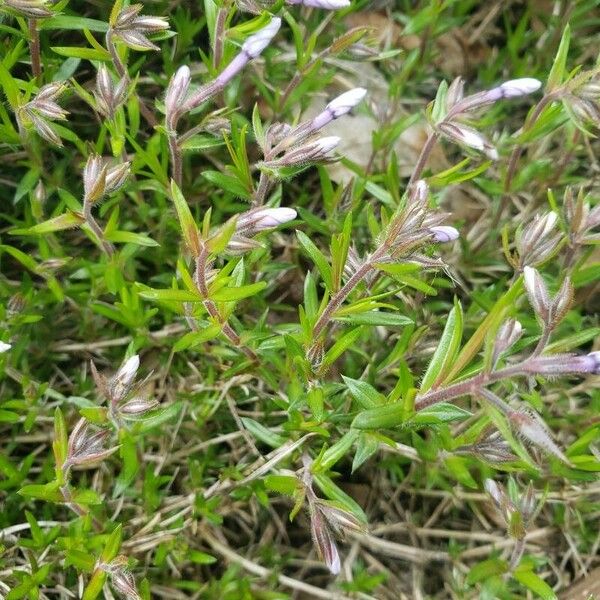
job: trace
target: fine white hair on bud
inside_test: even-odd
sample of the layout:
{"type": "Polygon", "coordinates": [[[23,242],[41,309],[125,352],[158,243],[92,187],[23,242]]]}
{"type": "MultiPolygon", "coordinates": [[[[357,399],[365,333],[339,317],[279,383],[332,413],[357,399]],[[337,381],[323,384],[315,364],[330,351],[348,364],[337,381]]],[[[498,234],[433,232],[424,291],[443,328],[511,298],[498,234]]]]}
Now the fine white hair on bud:
{"type": "Polygon", "coordinates": [[[449,226],[437,226],[429,228],[429,230],[433,236],[434,241],[440,243],[445,243],[449,242],[454,241],[459,238],[459,232],[456,228],[449,226]]]}
{"type": "Polygon", "coordinates": [[[291,5],[300,4],[309,7],[319,8],[329,10],[338,10],[350,6],[350,0],[286,0],[286,3],[291,5]]]}
{"type": "Polygon", "coordinates": [[[294,209],[286,207],[270,208],[261,208],[249,211],[239,216],[237,222],[237,231],[248,235],[250,232],[255,233],[262,230],[272,228],[288,222],[296,218],[297,213],[294,209]]]}
{"type": "Polygon", "coordinates": [[[350,90],[337,97],[328,104],[327,108],[332,114],[333,118],[338,118],[347,113],[364,99],[367,93],[367,89],[358,87],[350,90]]]}
{"type": "Polygon", "coordinates": [[[12,347],[12,345],[11,344],[0,341],[0,353],[4,353],[11,349],[12,347]]]}
{"type": "Polygon", "coordinates": [[[531,304],[535,312],[544,322],[548,321],[550,309],[550,300],[546,286],[539,272],[534,268],[525,265],[524,272],[524,283],[531,304]]]}
{"type": "Polygon", "coordinates": [[[175,114],[180,110],[186,98],[191,79],[191,73],[189,67],[185,65],[178,69],[171,79],[168,86],[165,98],[165,108],[168,116],[175,114]]]}
{"type": "Polygon", "coordinates": [[[249,37],[242,46],[242,51],[251,58],[255,58],[260,55],[280,29],[281,23],[281,19],[275,16],[267,25],[249,37]]]}
{"type": "Polygon", "coordinates": [[[513,98],[533,93],[540,89],[542,84],[539,80],[532,78],[520,78],[505,82],[499,86],[502,94],[502,98],[513,98]]]}

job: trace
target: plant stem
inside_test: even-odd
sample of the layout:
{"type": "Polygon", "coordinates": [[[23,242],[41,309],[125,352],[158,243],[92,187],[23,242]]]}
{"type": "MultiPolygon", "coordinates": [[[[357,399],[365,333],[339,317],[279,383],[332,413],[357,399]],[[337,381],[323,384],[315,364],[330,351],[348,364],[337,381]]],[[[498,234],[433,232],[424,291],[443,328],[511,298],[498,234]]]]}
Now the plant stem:
{"type": "MultiPolygon", "coordinates": [[[[419,397],[415,403],[415,411],[419,411],[434,404],[445,402],[458,398],[462,396],[475,394],[484,392],[485,386],[513,376],[520,376],[529,375],[533,372],[529,371],[528,359],[518,365],[514,365],[492,372],[482,372],[470,378],[443,388],[430,391],[419,397]]],[[[486,399],[491,399],[486,396],[486,399]]]]}
{"type": "MultiPolygon", "coordinates": [[[[542,113],[546,106],[556,99],[557,95],[556,93],[551,93],[543,96],[534,109],[530,116],[525,122],[521,131],[524,133],[528,132],[536,122],[542,113]]],[[[509,192],[514,177],[519,159],[523,151],[523,145],[519,144],[514,148],[509,160],[504,186],[504,191],[509,192]]]]}
{"type": "Polygon", "coordinates": [[[114,247],[105,237],[102,229],[91,213],[91,206],[86,202],[84,205],[83,215],[86,223],[92,231],[98,240],[102,249],[108,257],[112,257],[114,254],[114,247]]]}
{"type": "Polygon", "coordinates": [[[172,178],[181,189],[182,179],[182,156],[180,147],[176,132],[170,132],[168,136],[169,154],[170,152],[172,178]]]}
{"type": "Polygon", "coordinates": [[[206,280],[206,274],[208,254],[206,247],[203,247],[196,261],[196,271],[195,278],[198,290],[204,299],[203,304],[209,314],[215,321],[221,325],[221,329],[223,333],[232,344],[237,347],[252,361],[257,362],[259,357],[249,348],[241,343],[240,337],[230,325],[220,312],[215,302],[209,298],[209,292],[206,280]]]}
{"type": "Polygon", "coordinates": [[[321,314],[313,329],[313,338],[316,338],[327,325],[335,312],[352,291],[374,267],[374,265],[386,251],[386,246],[381,246],[358,268],[342,288],[335,293],[331,298],[328,304],[321,314]]]}
{"type": "Polygon", "coordinates": [[[228,9],[221,7],[218,11],[215,26],[215,37],[213,55],[213,66],[215,70],[218,69],[222,59],[224,43],[224,31],[225,23],[228,13],[228,9]]]}
{"type": "Polygon", "coordinates": [[[414,169],[409,180],[407,188],[409,188],[420,178],[432,151],[439,138],[439,133],[435,132],[430,133],[422,149],[414,169]]]}
{"type": "Polygon", "coordinates": [[[28,21],[28,26],[30,39],[29,43],[32,69],[32,73],[35,79],[39,81],[42,73],[41,64],[41,57],[39,33],[37,19],[31,17],[28,21]]]}

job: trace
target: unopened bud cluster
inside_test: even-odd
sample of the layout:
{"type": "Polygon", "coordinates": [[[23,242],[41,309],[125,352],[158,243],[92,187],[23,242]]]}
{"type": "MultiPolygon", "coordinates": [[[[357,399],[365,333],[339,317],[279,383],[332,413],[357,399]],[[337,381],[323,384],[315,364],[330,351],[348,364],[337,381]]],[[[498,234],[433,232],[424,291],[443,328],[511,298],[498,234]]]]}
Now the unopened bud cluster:
{"type": "Polygon", "coordinates": [[[563,283],[553,299],[551,301],[546,285],[538,271],[532,267],[526,266],[524,269],[524,282],[528,297],[534,311],[538,317],[547,328],[552,329],[559,323],[569,310],[573,299],[573,287],[569,278],[565,277],[563,283]]]}
{"type": "Polygon", "coordinates": [[[556,228],[557,220],[557,216],[555,212],[550,212],[543,215],[535,215],[533,219],[521,230],[517,232],[515,245],[519,259],[510,258],[513,267],[518,270],[522,270],[526,265],[531,266],[536,266],[545,262],[554,255],[557,250],[562,237],[561,231],[556,228]]]}
{"type": "Polygon", "coordinates": [[[116,191],[125,183],[130,173],[130,162],[125,162],[111,167],[102,157],[96,154],[92,154],[88,159],[84,168],[83,174],[84,192],[84,205],[92,206],[100,201],[107,196],[116,191]]]}
{"type": "Polygon", "coordinates": [[[97,107],[99,112],[108,118],[114,118],[116,110],[124,103],[127,97],[128,89],[128,80],[125,76],[115,84],[109,70],[105,65],[101,65],[98,70],[96,80],[96,85],[94,95],[97,107]]]}
{"type": "Polygon", "coordinates": [[[110,430],[103,429],[93,432],[88,422],[82,418],[78,422],[71,433],[68,440],[68,445],[67,456],[62,468],[67,473],[72,466],[80,466],[94,464],[106,458],[114,453],[119,447],[115,447],[106,449],[104,445],[110,435],[110,430]]]}
{"type": "Polygon", "coordinates": [[[19,122],[27,126],[31,124],[37,133],[43,138],[53,144],[58,146],[62,146],[62,141],[49,122],[56,121],[64,121],[69,113],[61,108],[56,101],[66,88],[64,84],[60,83],[52,83],[43,86],[31,100],[19,108],[17,115],[19,122]]]}
{"type": "Polygon", "coordinates": [[[502,99],[510,99],[533,93],[541,87],[541,82],[535,79],[529,78],[510,80],[492,89],[464,97],[464,81],[460,78],[456,78],[447,90],[442,115],[434,125],[437,133],[457,143],[474,149],[483,153],[489,158],[495,161],[498,157],[497,149],[482,134],[465,121],[473,112],[490,105],[502,99]]]}
{"type": "Polygon", "coordinates": [[[595,234],[590,231],[600,227],[600,205],[590,208],[587,198],[581,189],[576,200],[571,189],[567,188],[564,195],[565,219],[568,225],[569,243],[572,249],[583,244],[594,244],[600,242],[600,234],[595,234]]]}
{"type": "Polygon", "coordinates": [[[317,497],[312,486],[312,476],[310,469],[312,460],[305,454],[303,460],[304,467],[302,480],[303,494],[307,501],[313,543],[319,556],[334,575],[339,573],[341,569],[340,557],[334,535],[341,536],[348,532],[366,532],[367,528],[366,524],[360,520],[354,515],[334,502],[326,501],[317,497]]]}
{"type": "Polygon", "coordinates": [[[110,416],[118,426],[122,420],[136,420],[158,405],[158,401],[148,398],[143,392],[143,387],[147,381],[147,378],[138,383],[135,382],[140,363],[139,355],[133,355],[123,363],[119,369],[112,377],[108,378],[99,373],[92,361],[91,365],[92,373],[99,394],[107,400],[110,416]]]}
{"type": "Polygon", "coordinates": [[[510,536],[518,540],[523,539],[532,522],[536,508],[535,491],[531,483],[527,486],[525,490],[515,502],[510,498],[503,486],[491,479],[486,479],[484,484],[486,491],[492,500],[499,514],[504,522],[510,536]]]}
{"type": "Polygon", "coordinates": [[[5,7],[14,12],[25,17],[36,19],[51,17],[54,13],[49,9],[49,3],[45,0],[5,0],[0,4],[0,8],[5,7]]]}
{"type": "Polygon", "coordinates": [[[122,9],[111,28],[112,32],[127,46],[136,50],[159,50],[160,48],[149,40],[147,36],[156,33],[167,30],[169,26],[168,21],[162,17],[139,15],[144,5],[140,3],[131,5],[122,9]]]}
{"type": "Polygon", "coordinates": [[[227,246],[228,251],[234,253],[240,253],[252,250],[260,246],[257,242],[251,239],[251,237],[263,231],[274,228],[296,219],[297,213],[294,209],[285,207],[272,208],[266,207],[262,207],[242,213],[237,217],[236,224],[236,229],[227,246]]]}

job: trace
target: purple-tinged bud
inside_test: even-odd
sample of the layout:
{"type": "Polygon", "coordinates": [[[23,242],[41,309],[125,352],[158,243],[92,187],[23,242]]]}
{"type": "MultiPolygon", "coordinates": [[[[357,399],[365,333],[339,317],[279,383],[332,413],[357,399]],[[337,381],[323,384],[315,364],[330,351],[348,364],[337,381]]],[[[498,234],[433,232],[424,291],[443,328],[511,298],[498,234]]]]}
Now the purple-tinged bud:
{"type": "Polygon", "coordinates": [[[586,355],[564,354],[558,354],[546,356],[539,356],[526,361],[525,365],[527,371],[533,374],[537,374],[553,376],[568,374],[600,374],[600,352],[596,351],[586,355]]]}
{"type": "Polygon", "coordinates": [[[543,322],[548,323],[550,311],[550,300],[546,286],[541,276],[537,270],[531,267],[527,266],[523,270],[524,276],[524,283],[530,302],[535,313],[543,322]]]}
{"type": "Polygon", "coordinates": [[[464,80],[462,77],[458,77],[453,80],[448,89],[446,95],[446,110],[448,111],[452,108],[462,100],[464,96],[464,80]]]}
{"type": "Polygon", "coordinates": [[[510,348],[519,340],[522,335],[523,331],[521,323],[514,319],[509,319],[502,324],[497,333],[494,345],[492,360],[492,365],[496,364],[501,354],[510,348]]]}
{"type": "Polygon", "coordinates": [[[139,355],[136,354],[127,359],[122,365],[110,382],[111,397],[113,402],[117,402],[125,397],[130,390],[140,365],[139,355]]]}
{"type": "Polygon", "coordinates": [[[473,444],[457,448],[454,453],[461,454],[471,454],[479,458],[492,464],[500,464],[516,460],[516,456],[511,452],[510,445],[502,437],[499,431],[495,430],[492,426],[488,426],[481,434],[477,441],[473,444]]]}
{"type": "Polygon", "coordinates": [[[133,398],[118,408],[120,414],[127,418],[127,417],[134,418],[144,414],[149,411],[157,407],[159,403],[157,400],[144,398],[133,398]]]}
{"type": "Polygon", "coordinates": [[[525,526],[528,526],[534,516],[536,505],[535,490],[531,482],[529,482],[525,490],[521,496],[519,504],[519,507],[525,526]]]}
{"type": "Polygon", "coordinates": [[[472,128],[463,124],[459,124],[452,122],[444,121],[438,125],[439,131],[448,138],[456,142],[483,152],[492,160],[498,160],[498,155],[496,149],[486,140],[484,136],[472,128]]]}
{"type": "Polygon", "coordinates": [[[351,4],[349,0],[286,0],[286,3],[293,5],[297,4],[301,4],[308,7],[320,8],[328,10],[336,10],[348,7],[351,4]]]}
{"type": "Polygon", "coordinates": [[[226,250],[231,254],[240,255],[253,250],[262,247],[260,243],[248,237],[241,235],[233,235],[228,242],[226,250]]]}
{"type": "Polygon", "coordinates": [[[267,25],[249,37],[242,46],[242,51],[248,55],[252,59],[258,57],[270,43],[279,30],[281,25],[281,19],[275,16],[267,25]]]}
{"type": "Polygon", "coordinates": [[[80,419],[69,437],[67,455],[63,468],[66,470],[73,466],[95,463],[108,457],[116,451],[119,447],[115,447],[108,449],[104,449],[103,444],[110,434],[109,429],[103,429],[93,434],[89,434],[89,427],[85,419],[80,419]]]}
{"type": "Polygon", "coordinates": [[[167,88],[165,99],[165,108],[168,122],[172,121],[174,116],[180,112],[187,96],[191,79],[191,73],[189,67],[184,65],[178,69],[171,79],[167,88]]]}
{"type": "Polygon", "coordinates": [[[298,147],[292,149],[280,158],[273,161],[264,162],[265,166],[275,167],[303,165],[307,163],[330,159],[329,153],[336,148],[341,140],[338,136],[327,136],[307,143],[298,147]]]}
{"type": "Polygon", "coordinates": [[[433,236],[434,241],[438,243],[445,243],[455,241],[460,236],[459,232],[456,228],[449,226],[436,226],[429,229],[430,232],[433,236]]]}
{"type": "Polygon", "coordinates": [[[12,345],[11,344],[0,341],[0,353],[4,353],[11,349],[12,347],[12,345]]]}
{"type": "Polygon", "coordinates": [[[3,4],[10,9],[25,17],[36,19],[44,18],[53,16],[54,13],[48,8],[49,4],[46,0],[4,0],[3,4]]]}
{"type": "Polygon", "coordinates": [[[554,298],[550,310],[550,315],[553,327],[555,327],[564,317],[570,309],[574,295],[574,289],[569,277],[566,276],[561,287],[554,298]]]}
{"type": "Polygon", "coordinates": [[[518,78],[520,79],[510,80],[505,82],[499,86],[502,93],[502,97],[508,99],[530,94],[535,92],[540,89],[542,84],[539,80],[532,78],[518,78]]]}
{"type": "Polygon", "coordinates": [[[125,183],[129,176],[130,172],[130,162],[125,162],[107,170],[105,188],[105,194],[109,194],[114,192],[120,188],[125,183]]]}
{"type": "Polygon", "coordinates": [[[348,531],[363,533],[367,532],[367,525],[348,511],[337,506],[334,503],[319,499],[314,501],[330,525],[337,534],[343,534],[348,531]]]}
{"type": "Polygon", "coordinates": [[[326,106],[325,110],[315,117],[310,124],[310,130],[315,131],[323,127],[333,120],[338,118],[346,114],[362,101],[366,95],[367,90],[363,88],[354,88],[342,94],[334,99],[326,106]]]}
{"type": "Polygon", "coordinates": [[[281,19],[274,17],[270,23],[249,37],[242,46],[241,50],[227,66],[218,76],[213,83],[219,88],[223,87],[239,73],[249,61],[259,56],[269,44],[278,31],[281,25],[281,19]]]}
{"type": "Polygon", "coordinates": [[[539,415],[532,410],[526,409],[518,411],[513,411],[507,415],[510,424],[514,431],[524,439],[548,454],[552,455],[568,465],[572,465],[568,459],[552,438],[549,430],[544,422],[539,415]]]}
{"type": "Polygon", "coordinates": [[[341,569],[341,564],[338,550],[332,534],[327,522],[324,517],[319,506],[314,502],[309,502],[311,529],[311,533],[314,544],[320,557],[325,563],[332,574],[337,575],[341,569]]]}
{"type": "Polygon", "coordinates": [[[236,231],[245,235],[252,235],[262,230],[272,228],[288,222],[296,218],[297,212],[293,209],[285,207],[271,208],[265,207],[249,211],[238,216],[236,224],[236,231]]]}

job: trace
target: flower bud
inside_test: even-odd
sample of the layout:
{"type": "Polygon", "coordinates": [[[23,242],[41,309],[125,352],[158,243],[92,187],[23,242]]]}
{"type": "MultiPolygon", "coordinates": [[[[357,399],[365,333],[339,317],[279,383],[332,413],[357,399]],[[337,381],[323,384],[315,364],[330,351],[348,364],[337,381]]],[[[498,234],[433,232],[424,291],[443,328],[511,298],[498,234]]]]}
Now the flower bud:
{"type": "Polygon", "coordinates": [[[336,533],[341,534],[347,531],[351,531],[363,533],[367,532],[367,526],[350,512],[335,505],[334,503],[318,499],[313,502],[319,507],[323,515],[336,533]]]}
{"type": "Polygon", "coordinates": [[[513,411],[507,415],[510,424],[514,431],[524,439],[548,454],[552,455],[568,465],[572,464],[553,440],[547,427],[539,415],[532,410],[525,409],[520,411],[513,411]]]}
{"type": "Polygon", "coordinates": [[[286,4],[301,4],[305,6],[324,9],[329,10],[336,10],[344,8],[350,6],[350,0],[286,0],[286,4]]]}
{"type": "Polygon", "coordinates": [[[143,4],[135,4],[124,8],[119,14],[116,19],[113,29],[116,35],[124,44],[133,49],[140,50],[159,50],[160,48],[151,42],[145,35],[155,33],[168,29],[169,25],[166,18],[155,16],[140,16],[139,14],[143,7],[143,4]]]}
{"type": "Polygon", "coordinates": [[[242,46],[242,51],[247,54],[250,59],[255,58],[260,55],[269,44],[279,30],[281,25],[281,19],[277,17],[273,17],[267,25],[252,35],[246,40],[242,46]]]}
{"type": "Polygon", "coordinates": [[[341,140],[338,136],[326,136],[292,149],[280,158],[263,164],[274,167],[283,166],[295,166],[322,160],[326,160],[330,158],[329,153],[336,148],[341,140]]]}
{"type": "Polygon", "coordinates": [[[191,73],[189,67],[184,65],[178,69],[171,79],[168,85],[165,98],[165,108],[168,122],[172,127],[173,123],[173,116],[179,113],[182,108],[188,92],[191,79],[191,73]]]}
{"type": "Polygon", "coordinates": [[[326,125],[333,120],[338,118],[347,113],[362,101],[366,97],[367,90],[363,88],[354,88],[342,94],[334,99],[326,106],[325,110],[315,117],[310,124],[310,130],[314,131],[319,129],[326,125]]]}
{"type": "Polygon", "coordinates": [[[525,363],[527,371],[533,374],[547,375],[552,376],[570,374],[600,374],[600,351],[595,351],[586,355],[564,354],[558,354],[546,356],[540,356],[532,358],[525,363]]]}
{"type": "Polygon", "coordinates": [[[340,572],[341,568],[339,553],[337,547],[330,529],[319,506],[316,502],[309,502],[311,529],[311,533],[314,545],[320,557],[325,563],[332,574],[336,575],[340,572]]]}
{"type": "Polygon", "coordinates": [[[432,235],[435,242],[440,243],[445,243],[449,242],[454,241],[460,236],[459,231],[453,227],[449,226],[437,226],[429,228],[429,230],[432,235]]]}
{"type": "Polygon", "coordinates": [[[557,221],[557,216],[555,212],[550,212],[540,217],[536,215],[532,221],[525,226],[522,232],[518,235],[516,246],[518,252],[521,265],[527,264],[531,266],[542,263],[552,255],[558,246],[561,237],[560,233],[554,235],[555,226],[557,221]]]}
{"type": "Polygon", "coordinates": [[[509,319],[503,323],[499,329],[494,343],[494,347],[492,359],[492,364],[495,365],[501,354],[513,346],[520,338],[523,332],[521,323],[514,319],[509,319]]]}
{"type": "Polygon", "coordinates": [[[123,399],[128,393],[135,378],[140,364],[139,355],[135,354],[125,361],[109,383],[111,394],[111,398],[114,402],[123,399]]]}
{"type": "Polygon", "coordinates": [[[564,317],[570,309],[574,295],[574,289],[569,277],[566,276],[561,287],[554,298],[550,310],[550,317],[552,322],[552,326],[555,327],[564,317]]]}
{"type": "Polygon", "coordinates": [[[464,79],[461,77],[456,77],[452,82],[448,88],[446,95],[446,109],[447,111],[454,107],[459,102],[463,99],[464,95],[464,79]]]}
{"type": "Polygon", "coordinates": [[[4,5],[8,8],[25,17],[36,19],[44,18],[53,16],[54,13],[48,8],[48,2],[45,0],[4,0],[4,5]]]}
{"type": "Polygon", "coordinates": [[[537,270],[527,265],[524,269],[524,282],[531,306],[536,314],[543,322],[548,323],[550,310],[550,300],[546,286],[541,276],[537,270]]]}
{"type": "Polygon", "coordinates": [[[498,160],[498,155],[496,149],[486,140],[484,136],[472,128],[463,124],[459,124],[452,122],[444,121],[438,125],[439,131],[448,138],[456,142],[483,152],[492,160],[498,160]]]}
{"type": "Polygon", "coordinates": [[[248,211],[239,215],[236,224],[236,231],[245,235],[252,235],[262,230],[272,228],[288,222],[296,218],[297,212],[293,209],[285,207],[271,208],[265,207],[248,211]]]}
{"type": "Polygon", "coordinates": [[[159,403],[157,400],[144,398],[134,398],[119,407],[119,413],[126,418],[134,418],[144,414],[149,411],[157,407],[159,403]]]}
{"type": "Polygon", "coordinates": [[[116,451],[118,447],[107,449],[103,449],[104,442],[110,434],[109,429],[103,429],[93,434],[89,434],[89,427],[85,419],[80,419],[69,437],[67,455],[63,468],[66,470],[72,466],[89,464],[97,462],[106,458],[116,451]]]}
{"type": "Polygon", "coordinates": [[[506,99],[513,98],[533,93],[540,89],[542,84],[539,80],[532,78],[518,78],[520,79],[510,80],[505,82],[499,86],[502,93],[502,97],[506,99]]]}

